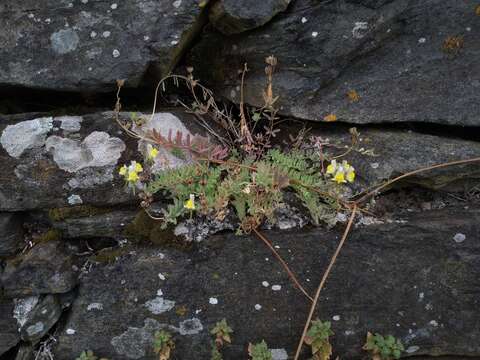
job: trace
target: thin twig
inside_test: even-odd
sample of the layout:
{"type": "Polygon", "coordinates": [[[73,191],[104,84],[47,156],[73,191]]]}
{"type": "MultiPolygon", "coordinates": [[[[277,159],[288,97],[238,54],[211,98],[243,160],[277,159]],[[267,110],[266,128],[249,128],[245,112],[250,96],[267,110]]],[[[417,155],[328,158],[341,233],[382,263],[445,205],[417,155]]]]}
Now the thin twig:
{"type": "Polygon", "coordinates": [[[434,169],[446,167],[456,165],[471,163],[476,162],[480,162],[480,157],[475,158],[448,162],[426,167],[409,172],[394,178],[377,187],[373,190],[364,195],[359,199],[354,202],[357,206],[372,196],[378,194],[379,191],[385,188],[393,183],[405,178],[416,174],[434,169]]]}
{"type": "Polygon", "coordinates": [[[310,301],[314,301],[313,299],[306,291],[301,285],[294,274],[290,269],[287,264],[278,253],[265,236],[260,233],[257,229],[253,228],[253,231],[258,238],[262,240],[273,253],[282,265],[288,274],[289,276],[298,288],[310,301]]]}
{"type": "Polygon", "coordinates": [[[354,203],[352,212],[349,221],[342,237],[332,258],[325,272],[324,273],[320,283],[315,294],[306,323],[305,324],[301,338],[299,343],[297,349],[294,360],[298,360],[305,338],[318,301],[319,299],[320,293],[337,258],[350,231],[352,225],[356,214],[357,209],[357,205],[354,203]]]}

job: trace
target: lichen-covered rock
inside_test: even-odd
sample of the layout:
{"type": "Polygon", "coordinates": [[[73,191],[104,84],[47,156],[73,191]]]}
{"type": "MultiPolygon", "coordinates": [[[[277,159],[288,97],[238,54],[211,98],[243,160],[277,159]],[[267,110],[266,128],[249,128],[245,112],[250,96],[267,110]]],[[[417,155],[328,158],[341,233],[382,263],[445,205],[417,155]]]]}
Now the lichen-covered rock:
{"type": "Polygon", "coordinates": [[[19,255],[15,258],[7,260],[4,271],[0,279],[6,296],[13,297],[21,297],[25,296],[46,294],[65,293],[73,289],[77,282],[78,275],[72,266],[73,265],[71,257],[65,249],[65,245],[59,241],[51,240],[51,241],[40,243],[36,245],[24,254],[19,255]]]}
{"type": "Polygon", "coordinates": [[[101,2],[84,0],[80,1],[29,0],[20,2],[11,0],[5,0],[0,5],[0,86],[17,86],[55,90],[92,91],[109,91],[115,88],[115,80],[126,79],[127,86],[138,86],[147,71],[153,66],[158,76],[167,74],[176,64],[179,58],[201,26],[201,9],[196,0],[159,1],[137,0],[101,2]]]}
{"type": "MultiPolygon", "coordinates": [[[[73,303],[67,321],[59,326],[55,354],[55,359],[71,359],[85,349],[91,349],[99,356],[116,359],[156,359],[152,346],[153,332],[164,328],[175,336],[175,357],[186,360],[193,353],[197,359],[209,359],[212,339],[209,331],[216,322],[225,317],[234,330],[233,340],[224,353],[226,359],[246,358],[246,344],[264,339],[278,354],[293,353],[301,332],[310,303],[292,284],[282,268],[262,242],[254,237],[236,237],[232,234],[214,237],[198,249],[189,253],[140,247],[127,251],[115,262],[97,265],[81,279],[77,298],[73,303]]],[[[356,225],[336,263],[320,299],[317,317],[332,322],[334,351],[342,358],[360,359],[367,331],[393,334],[401,339],[410,355],[480,356],[477,303],[478,282],[480,258],[480,209],[473,207],[467,209],[457,207],[412,214],[401,218],[382,219],[372,226],[356,225]],[[455,240],[461,232],[463,241],[455,240]]],[[[267,236],[292,268],[308,291],[313,293],[338,242],[340,232],[317,229],[294,232],[267,232],[267,236]]]]}
{"type": "Polygon", "coordinates": [[[279,12],[285,11],[291,0],[265,0],[261,1],[251,0],[220,0],[213,4],[209,12],[209,17],[210,21],[218,30],[227,35],[239,33],[259,27],[265,24],[273,18],[279,12]]]}
{"type": "Polygon", "coordinates": [[[213,87],[217,95],[222,95],[238,103],[240,98],[238,71],[247,63],[249,68],[245,83],[245,101],[262,107],[265,84],[264,59],[273,54],[279,59],[273,82],[274,95],[279,97],[277,104],[281,113],[303,119],[322,121],[328,114],[335,114],[338,120],[354,123],[422,122],[466,126],[480,126],[478,94],[480,87],[480,64],[476,60],[480,55],[478,18],[475,1],[439,0],[424,2],[413,2],[405,0],[381,1],[332,1],[298,0],[293,2],[286,12],[280,14],[263,27],[246,33],[228,37],[213,32],[203,37],[191,60],[199,78],[213,87]]]}
{"type": "MultiPolygon", "coordinates": [[[[27,117],[2,117],[0,125],[0,157],[3,175],[0,180],[0,211],[5,211],[56,208],[84,205],[103,206],[131,202],[135,197],[124,185],[124,181],[118,174],[119,165],[142,157],[137,141],[125,134],[115,121],[112,112],[105,112],[78,116],[36,117],[32,119],[27,117]]],[[[152,121],[157,129],[163,131],[173,130],[174,135],[177,130],[190,131],[194,133],[201,132],[192,116],[178,110],[170,112],[156,113],[152,121]]],[[[128,119],[131,115],[123,112],[120,119],[128,119]]],[[[176,158],[172,156],[170,160],[172,164],[176,158]]],[[[154,126],[147,122],[146,126],[154,126]]]]}
{"type": "Polygon", "coordinates": [[[16,320],[13,316],[14,303],[12,299],[6,299],[0,296],[0,356],[6,352],[10,349],[17,345],[20,340],[20,335],[18,332],[16,320]]]}
{"type": "MultiPolygon", "coordinates": [[[[416,170],[439,164],[455,161],[480,158],[480,142],[424,134],[412,131],[368,128],[360,128],[357,142],[344,158],[338,160],[346,159],[356,169],[356,177],[353,187],[357,190],[369,189],[397,176],[416,170]]],[[[451,166],[418,173],[403,180],[402,184],[413,184],[432,189],[447,187],[452,190],[458,190],[463,191],[467,188],[472,188],[480,184],[480,162],[451,166]]],[[[309,135],[316,137],[319,144],[323,142],[323,151],[333,156],[347,152],[352,143],[351,135],[345,126],[329,126],[325,125],[311,131],[309,135]]]]}
{"type": "Polygon", "coordinates": [[[12,255],[17,251],[21,249],[24,244],[23,240],[24,240],[23,236],[24,232],[22,226],[22,215],[15,213],[0,213],[0,257],[4,257],[12,255]]]}
{"type": "Polygon", "coordinates": [[[37,342],[56,324],[60,317],[62,312],[62,307],[58,299],[55,295],[47,295],[40,299],[36,305],[25,317],[23,324],[18,328],[21,334],[22,340],[35,344],[37,342]]]}

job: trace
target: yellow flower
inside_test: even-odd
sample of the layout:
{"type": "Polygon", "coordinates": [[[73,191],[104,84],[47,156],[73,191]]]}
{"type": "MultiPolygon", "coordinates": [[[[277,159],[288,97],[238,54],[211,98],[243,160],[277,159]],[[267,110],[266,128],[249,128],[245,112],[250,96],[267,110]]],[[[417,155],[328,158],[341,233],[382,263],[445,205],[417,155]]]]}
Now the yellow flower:
{"type": "Polygon", "coordinates": [[[346,182],[345,177],[345,176],[344,172],[342,172],[338,171],[335,175],[333,180],[337,182],[338,183],[344,183],[346,182]]]}
{"type": "Polygon", "coordinates": [[[133,183],[138,181],[139,179],[137,172],[131,171],[133,172],[129,172],[127,177],[126,180],[130,182],[134,182],[133,183]]]}
{"type": "Polygon", "coordinates": [[[125,176],[127,173],[128,169],[126,165],[123,165],[119,170],[119,175],[125,176]]]}
{"type": "Polygon", "coordinates": [[[195,196],[194,194],[190,194],[190,199],[185,202],[184,207],[185,208],[189,210],[194,210],[195,208],[195,196]]]}
{"type": "Polygon", "coordinates": [[[336,160],[332,160],[330,164],[327,167],[327,174],[333,174],[335,173],[337,169],[337,165],[336,160]]]}
{"type": "Polygon", "coordinates": [[[136,173],[141,172],[143,171],[143,168],[141,164],[139,163],[134,162],[135,164],[135,168],[134,166],[135,172],[138,172],[136,173]]]}
{"type": "Polygon", "coordinates": [[[327,167],[327,174],[332,176],[332,180],[340,184],[340,183],[353,182],[355,178],[355,171],[354,167],[350,165],[347,161],[343,160],[341,164],[337,164],[336,160],[332,160],[330,164],[327,167]]]}
{"type": "Polygon", "coordinates": [[[155,159],[158,154],[159,151],[154,147],[150,145],[148,147],[148,152],[147,157],[150,161],[151,160],[155,159]]]}
{"type": "Polygon", "coordinates": [[[346,177],[347,181],[352,182],[354,181],[355,177],[355,173],[354,171],[350,171],[348,172],[346,177]]]}

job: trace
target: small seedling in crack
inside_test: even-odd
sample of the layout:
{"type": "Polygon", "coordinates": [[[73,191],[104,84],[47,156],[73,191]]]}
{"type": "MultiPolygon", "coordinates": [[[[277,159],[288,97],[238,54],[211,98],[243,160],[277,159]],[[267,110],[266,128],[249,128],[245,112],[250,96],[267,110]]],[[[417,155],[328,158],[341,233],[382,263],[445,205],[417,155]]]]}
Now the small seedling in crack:
{"type": "Polygon", "coordinates": [[[330,359],[332,352],[332,347],[329,340],[329,337],[334,334],[331,328],[331,323],[327,321],[328,322],[323,322],[317,319],[312,322],[310,329],[309,329],[305,338],[305,343],[311,347],[312,355],[313,355],[312,360],[326,360],[330,359]]]}
{"type": "Polygon", "coordinates": [[[156,331],[154,338],[154,352],[159,355],[159,360],[169,360],[172,352],[175,346],[175,344],[172,338],[171,334],[164,330],[156,331]]]}

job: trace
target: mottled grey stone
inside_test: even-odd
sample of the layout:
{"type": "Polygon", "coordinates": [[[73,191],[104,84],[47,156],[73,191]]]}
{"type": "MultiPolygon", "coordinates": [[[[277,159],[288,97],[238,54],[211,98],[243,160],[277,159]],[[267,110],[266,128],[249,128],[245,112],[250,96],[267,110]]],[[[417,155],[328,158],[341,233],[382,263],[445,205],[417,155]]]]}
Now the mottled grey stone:
{"type": "Polygon", "coordinates": [[[285,11],[291,0],[265,0],[261,1],[251,0],[221,0],[214,3],[210,10],[209,15],[210,22],[219,30],[223,33],[228,35],[242,32],[262,26],[272,19],[277,13],[285,11]]]}
{"type": "Polygon", "coordinates": [[[0,356],[16,345],[20,340],[20,335],[18,331],[16,320],[14,319],[13,314],[14,305],[13,300],[4,298],[0,296],[0,356]]]}
{"type": "MultiPolygon", "coordinates": [[[[230,233],[213,237],[189,253],[148,247],[134,246],[134,253],[127,251],[116,262],[98,265],[81,279],[77,298],[73,303],[68,319],[58,329],[55,358],[65,360],[87,348],[109,358],[122,359],[156,359],[151,343],[153,332],[163,328],[175,335],[175,357],[183,359],[194,353],[198,359],[209,359],[212,336],[207,330],[224,317],[235,331],[232,344],[225,348],[224,359],[246,358],[246,343],[265,339],[272,349],[284,349],[292,357],[302,330],[306,315],[311,304],[291,282],[280,264],[274,260],[270,251],[255,237],[237,237],[230,233]],[[173,309],[154,316],[143,304],[159,296],[171,299],[182,312],[173,309]],[[264,281],[282,286],[278,292],[262,285],[264,281]],[[102,310],[88,310],[91,303],[102,303],[102,310]],[[215,304],[208,300],[213,297],[219,301],[215,304]],[[67,328],[76,332],[68,336],[67,328]],[[262,306],[260,310],[255,309],[256,303],[262,306]]],[[[478,321],[478,280],[480,265],[480,210],[475,205],[465,210],[463,206],[405,215],[400,218],[381,219],[374,225],[356,225],[335,264],[320,300],[316,316],[332,322],[334,354],[346,359],[360,359],[365,354],[361,349],[368,331],[396,335],[416,356],[449,355],[451,359],[480,355],[478,321]],[[452,235],[463,232],[469,240],[462,243],[452,242],[452,235]]],[[[331,230],[317,229],[288,232],[265,232],[308,291],[313,294],[333,253],[343,229],[331,230]]],[[[284,351],[276,351],[277,356],[284,356],[284,351]]],[[[308,356],[306,347],[302,359],[308,356]]]]}
{"type": "Polygon", "coordinates": [[[63,293],[67,292],[73,289],[77,281],[77,275],[72,267],[73,264],[71,258],[66,252],[62,242],[52,240],[47,242],[40,243],[36,245],[26,253],[6,261],[6,266],[1,278],[5,294],[10,297],[19,297],[33,295],[63,293]]]}
{"type": "Polygon", "coordinates": [[[0,5],[0,86],[18,86],[32,88],[89,92],[108,91],[115,89],[116,79],[126,79],[126,86],[139,86],[146,72],[153,66],[158,76],[167,74],[176,64],[181,55],[202,26],[202,8],[198,6],[197,0],[181,0],[179,6],[174,6],[175,1],[130,0],[117,2],[85,1],[27,0],[23,1],[5,0],[0,5]]]}
{"type": "Polygon", "coordinates": [[[24,244],[24,233],[22,225],[22,215],[17,213],[0,213],[0,257],[3,257],[13,255],[17,251],[21,249],[24,244]]]}
{"type": "Polygon", "coordinates": [[[33,309],[28,314],[25,322],[20,329],[22,339],[31,343],[36,343],[56,324],[60,317],[62,312],[62,306],[55,295],[48,295],[39,300],[39,301],[33,309]]]}
{"type": "Polygon", "coordinates": [[[238,71],[247,63],[249,69],[245,82],[245,101],[256,106],[263,106],[263,91],[266,85],[264,59],[272,54],[279,59],[273,81],[274,96],[280,96],[277,105],[281,114],[309,120],[322,121],[327,114],[335,114],[338,120],[357,124],[376,123],[421,122],[465,126],[479,126],[480,103],[478,97],[480,82],[480,64],[477,60],[480,55],[478,17],[475,13],[476,1],[439,0],[416,2],[405,0],[379,1],[332,1],[298,0],[293,2],[286,12],[279,14],[263,27],[235,36],[226,37],[214,32],[205,35],[198,45],[190,61],[200,79],[213,88],[214,92],[238,103],[240,99],[238,71]],[[445,48],[444,43],[450,37],[456,37],[461,47],[445,48]],[[346,94],[355,90],[359,97],[358,101],[352,101],[346,94]]]}

